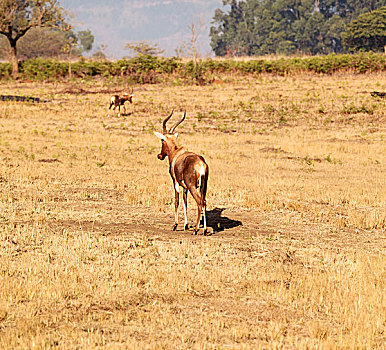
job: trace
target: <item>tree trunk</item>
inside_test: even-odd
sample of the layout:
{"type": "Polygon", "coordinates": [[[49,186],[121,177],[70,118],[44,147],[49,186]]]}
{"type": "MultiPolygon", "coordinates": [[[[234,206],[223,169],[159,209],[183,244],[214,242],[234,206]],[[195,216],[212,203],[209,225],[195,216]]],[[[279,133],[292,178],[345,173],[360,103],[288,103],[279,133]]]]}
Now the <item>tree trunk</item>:
{"type": "Polygon", "coordinates": [[[70,59],[69,63],[68,74],[69,78],[73,77],[72,76],[71,61],[70,59]]]}
{"type": "Polygon", "coordinates": [[[12,77],[17,80],[19,73],[18,61],[17,54],[17,50],[16,45],[17,41],[15,40],[9,40],[10,46],[11,47],[10,54],[10,60],[12,64],[12,77]]]}

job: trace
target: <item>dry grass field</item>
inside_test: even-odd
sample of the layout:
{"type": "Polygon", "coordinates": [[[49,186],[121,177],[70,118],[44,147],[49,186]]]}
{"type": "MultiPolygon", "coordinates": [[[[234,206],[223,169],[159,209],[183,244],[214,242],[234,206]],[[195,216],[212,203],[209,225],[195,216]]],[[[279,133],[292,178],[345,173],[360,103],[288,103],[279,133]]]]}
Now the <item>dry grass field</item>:
{"type": "MultiPolygon", "coordinates": [[[[17,82],[1,83],[1,94],[36,96],[48,101],[43,103],[0,102],[0,349],[7,349],[330,349],[385,349],[386,339],[386,101],[371,97],[370,90],[386,91],[386,73],[372,75],[296,76],[223,77],[210,86],[139,85],[134,87],[135,104],[127,106],[127,116],[107,118],[109,94],[130,90],[122,81],[75,81],[58,84],[17,82]],[[172,232],[174,195],[167,162],[156,159],[162,143],[152,133],[162,130],[161,121],[174,108],[178,118],[186,108],[187,120],[178,127],[180,144],[205,157],[210,169],[208,196],[208,222],[212,235],[192,236],[192,230],[172,232]]],[[[190,225],[195,221],[196,208],[190,195],[188,200],[190,225]]]]}

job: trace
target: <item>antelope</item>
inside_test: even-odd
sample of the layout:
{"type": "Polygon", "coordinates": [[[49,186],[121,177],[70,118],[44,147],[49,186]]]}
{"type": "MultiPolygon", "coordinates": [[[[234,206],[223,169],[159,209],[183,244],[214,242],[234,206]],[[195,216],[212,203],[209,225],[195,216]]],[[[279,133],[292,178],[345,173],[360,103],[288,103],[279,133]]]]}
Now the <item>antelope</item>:
{"type": "Polygon", "coordinates": [[[157,156],[159,160],[164,160],[167,155],[169,162],[169,172],[172,179],[175,192],[175,222],[173,227],[173,231],[177,230],[178,222],[178,212],[180,188],[182,188],[183,194],[184,224],[184,230],[188,230],[187,207],[187,196],[189,190],[197,204],[198,211],[196,224],[194,230],[194,234],[198,234],[201,216],[203,217],[203,233],[205,236],[207,232],[206,219],[206,194],[209,169],[203,157],[194,153],[188,151],[183,147],[178,147],[177,142],[177,138],[178,134],[173,131],[185,120],[186,111],[181,120],[176,122],[168,131],[166,124],[173,114],[173,110],[170,115],[163,121],[163,133],[153,132],[162,142],[161,152],[157,156]]]}
{"type": "Polygon", "coordinates": [[[130,94],[126,93],[125,92],[123,96],[115,95],[113,95],[110,99],[110,104],[109,108],[108,117],[110,117],[110,111],[113,105],[113,111],[114,113],[117,106],[118,108],[118,117],[120,117],[120,107],[123,106],[124,112],[125,114],[126,112],[125,102],[127,101],[131,103],[133,103],[133,99],[134,95],[132,94],[133,90],[132,90],[130,94]]]}

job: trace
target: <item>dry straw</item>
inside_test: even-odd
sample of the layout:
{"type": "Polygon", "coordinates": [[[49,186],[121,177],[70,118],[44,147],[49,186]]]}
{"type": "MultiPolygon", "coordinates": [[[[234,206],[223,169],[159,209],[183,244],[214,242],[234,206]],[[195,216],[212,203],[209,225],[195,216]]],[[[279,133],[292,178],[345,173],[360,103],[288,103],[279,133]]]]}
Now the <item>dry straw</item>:
{"type": "MultiPolygon", "coordinates": [[[[221,76],[211,86],[136,85],[134,105],[129,105],[127,116],[107,118],[109,96],[106,86],[113,92],[130,88],[123,83],[88,81],[58,84],[8,83],[2,86],[3,94],[36,96],[52,102],[42,104],[1,102],[0,110],[0,349],[53,348],[63,349],[122,348],[218,349],[223,348],[382,348],[385,343],[385,263],[386,193],[385,100],[371,97],[369,91],[386,91],[386,75],[381,73],[370,75],[313,76],[308,74],[290,77],[260,76],[254,79],[221,76]],[[207,237],[192,237],[189,232],[172,232],[173,191],[167,165],[157,160],[161,142],[152,135],[153,130],[161,131],[161,121],[173,108],[177,111],[187,110],[187,120],[180,128],[179,143],[204,156],[209,165],[208,216],[214,235],[207,237]]],[[[195,210],[190,196],[188,210],[195,210]]]]}

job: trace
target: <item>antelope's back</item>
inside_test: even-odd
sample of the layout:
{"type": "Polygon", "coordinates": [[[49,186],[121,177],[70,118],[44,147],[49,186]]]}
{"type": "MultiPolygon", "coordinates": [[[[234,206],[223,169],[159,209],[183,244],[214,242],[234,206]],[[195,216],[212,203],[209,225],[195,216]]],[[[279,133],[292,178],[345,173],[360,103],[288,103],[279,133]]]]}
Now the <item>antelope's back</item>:
{"type": "Polygon", "coordinates": [[[185,152],[183,160],[175,163],[176,169],[176,173],[183,175],[180,177],[186,181],[189,177],[190,180],[195,182],[199,177],[207,176],[208,170],[208,166],[205,161],[203,157],[194,153],[190,152],[185,152]]]}

